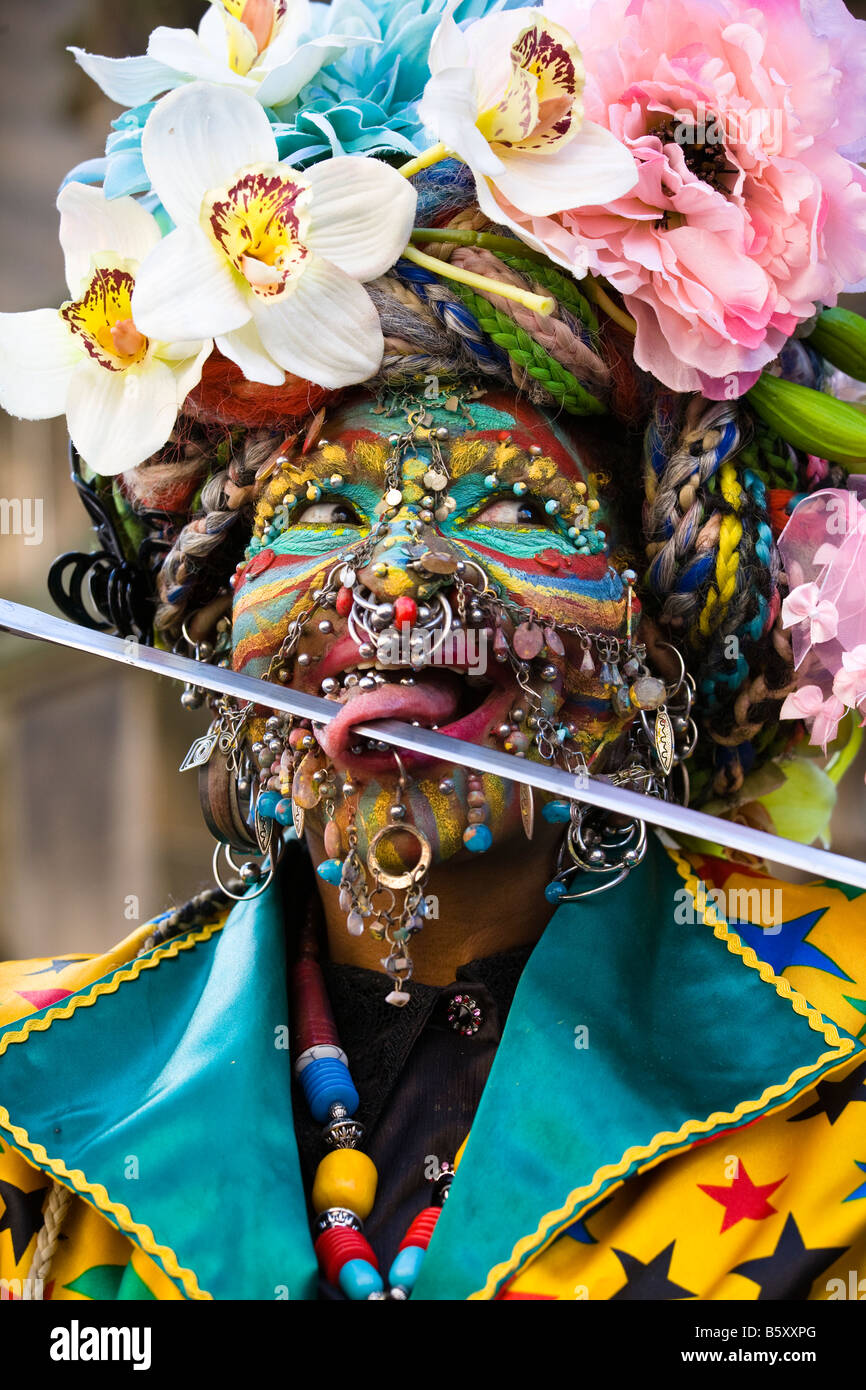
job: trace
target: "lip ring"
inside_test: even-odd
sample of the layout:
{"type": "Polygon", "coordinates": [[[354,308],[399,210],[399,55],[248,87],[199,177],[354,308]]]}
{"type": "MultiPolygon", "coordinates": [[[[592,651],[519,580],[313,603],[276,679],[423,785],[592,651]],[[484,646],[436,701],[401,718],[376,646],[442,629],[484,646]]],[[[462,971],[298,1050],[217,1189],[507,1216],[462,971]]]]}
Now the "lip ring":
{"type": "Polygon", "coordinates": [[[367,866],[379,883],[388,888],[400,890],[408,888],[421,881],[432,863],[432,850],[429,842],[420,830],[409,824],[391,824],[385,825],[376,833],[368,848],[367,857],[367,866]],[[410,870],[402,874],[389,874],[382,869],[376,856],[376,849],[385,836],[399,832],[407,832],[415,837],[419,845],[420,851],[418,863],[410,870]]]}

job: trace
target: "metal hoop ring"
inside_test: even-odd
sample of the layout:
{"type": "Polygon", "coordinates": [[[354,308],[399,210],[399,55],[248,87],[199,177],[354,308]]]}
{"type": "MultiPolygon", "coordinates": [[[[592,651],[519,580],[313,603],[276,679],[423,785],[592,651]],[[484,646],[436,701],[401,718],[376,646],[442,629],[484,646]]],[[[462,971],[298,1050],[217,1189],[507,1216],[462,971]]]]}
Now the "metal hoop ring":
{"type": "MultiPolygon", "coordinates": [[[[619,870],[614,878],[607,882],[593,885],[572,893],[564,894],[556,900],[558,904],[577,901],[597,895],[621,883],[629,874],[631,868],[623,866],[619,870]]],[[[566,880],[558,878],[554,881],[564,882],[566,880]]]]}
{"type": "Polygon", "coordinates": [[[246,891],[239,894],[230,889],[223,881],[220,875],[219,866],[220,851],[226,851],[226,857],[231,867],[237,871],[237,867],[231,859],[230,854],[231,846],[218,842],[215,846],[212,864],[212,870],[215,881],[221,890],[230,898],[235,901],[252,901],[266,891],[273,880],[276,860],[270,863],[263,883],[252,893],[246,891]]]}
{"type": "Polygon", "coordinates": [[[369,845],[367,855],[367,867],[379,883],[390,889],[405,889],[421,881],[429,868],[432,860],[432,852],[430,844],[423,833],[410,824],[388,824],[378,831],[369,845]],[[381,868],[376,855],[376,849],[384,837],[400,832],[408,833],[414,836],[419,844],[420,852],[418,863],[410,870],[402,874],[389,874],[381,868]]]}
{"type": "Polygon", "coordinates": [[[472,583],[461,576],[468,585],[474,590],[476,590],[479,597],[491,592],[490,583],[486,572],[478,562],[465,556],[461,556],[461,561],[465,567],[471,567],[481,576],[482,588],[478,590],[476,584],[472,583]]]}
{"type": "Polygon", "coordinates": [[[680,651],[670,643],[664,642],[660,642],[658,645],[671,651],[676,657],[679,663],[680,668],[680,672],[676,682],[666,686],[666,698],[668,701],[674,699],[681,687],[686,676],[686,671],[684,659],[680,651]]]}

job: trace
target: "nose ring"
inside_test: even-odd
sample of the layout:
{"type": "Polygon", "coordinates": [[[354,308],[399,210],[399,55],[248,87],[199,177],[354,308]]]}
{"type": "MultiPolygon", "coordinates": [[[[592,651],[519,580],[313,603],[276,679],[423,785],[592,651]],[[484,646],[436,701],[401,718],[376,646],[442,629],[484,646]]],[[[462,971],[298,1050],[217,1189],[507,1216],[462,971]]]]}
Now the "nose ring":
{"type": "MultiPolygon", "coordinates": [[[[395,605],[389,602],[380,602],[370,590],[356,581],[352,587],[353,603],[347,619],[348,633],[360,648],[364,647],[376,653],[377,659],[385,664],[394,664],[392,658],[395,645],[404,645],[405,628],[395,625],[395,605]]],[[[444,644],[452,628],[452,615],[450,606],[442,595],[438,595],[433,605],[421,605],[408,633],[409,660],[408,664],[419,667],[428,663],[444,644]]]]}

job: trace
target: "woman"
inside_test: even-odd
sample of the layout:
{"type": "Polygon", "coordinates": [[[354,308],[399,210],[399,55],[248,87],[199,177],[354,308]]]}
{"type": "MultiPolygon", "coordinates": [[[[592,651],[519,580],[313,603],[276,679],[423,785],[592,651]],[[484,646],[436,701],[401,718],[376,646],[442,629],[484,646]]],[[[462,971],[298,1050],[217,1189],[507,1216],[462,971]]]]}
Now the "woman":
{"type": "MultiPolygon", "coordinates": [[[[580,52],[568,19],[518,11],[436,31],[422,112],[435,128],[439,75],[457,70],[461,45],[503,35],[511,84],[492,118],[442,134],[464,165],[421,157],[400,175],[382,161],[352,155],[296,169],[267,158],[275,103],[210,82],[182,86],[155,104],[141,142],[149,184],[176,227],[163,238],[140,203],[70,184],[59,200],[72,299],[41,333],[42,359],[23,364],[66,418],[90,469],[74,468],[108,545],[90,589],[114,627],[335,704],[323,724],[215,698],[211,728],[189,752],[216,847],[217,888],[140,929],[105,956],[4,966],[0,1045],[0,1274],[42,1281],[46,1298],[815,1299],[846,1297],[863,1261],[861,1116],[866,1072],[860,1023],[865,963],[856,892],[834,884],[774,884],[753,866],[664,845],[640,824],[534,794],[526,784],[390,748],[369,727],[391,718],[664,797],[688,797],[766,824],[756,770],[780,783],[803,724],[780,721],[780,705],[799,687],[781,603],[793,583],[776,542],[800,493],[843,492],[844,470],[798,451],[739,399],[679,393],[637,366],[646,315],[561,267],[588,196],[577,145],[580,52]],[[567,148],[571,185],[533,204],[525,165],[567,148]],[[57,988],[47,1007],[27,1001],[31,975],[57,988]],[[530,126],[514,127],[516,90],[532,93],[530,126]]],[[[584,125],[579,134],[600,141],[608,182],[595,196],[618,207],[650,156],[732,205],[734,169],[702,166],[707,142],[584,125]]],[[[822,356],[783,334],[776,318],[761,329],[777,372],[821,385],[822,356]]],[[[265,70],[284,12],[249,4],[225,22],[265,70]]],[[[79,621],[89,557],[63,557],[51,591],[79,621]]],[[[5,355],[4,403],[27,414],[22,372],[5,355]]],[[[31,324],[3,327],[20,346],[31,324]]]]}

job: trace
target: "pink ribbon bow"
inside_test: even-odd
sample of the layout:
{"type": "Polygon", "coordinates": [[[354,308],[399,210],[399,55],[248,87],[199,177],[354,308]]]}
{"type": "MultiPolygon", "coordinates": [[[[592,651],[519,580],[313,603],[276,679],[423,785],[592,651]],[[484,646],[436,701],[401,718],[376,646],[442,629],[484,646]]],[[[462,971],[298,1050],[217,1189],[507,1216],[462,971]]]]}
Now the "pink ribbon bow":
{"type": "Polygon", "coordinates": [[[807,685],[785,697],[780,713],[781,718],[804,719],[811,722],[810,742],[815,745],[820,745],[826,753],[827,744],[836,737],[839,723],[845,711],[845,705],[834,694],[825,699],[823,693],[817,685],[807,685]]]}
{"type": "Polygon", "coordinates": [[[842,654],[842,670],[836,672],[833,683],[833,692],[845,705],[855,708],[866,696],[866,644],[861,644],[842,654]]]}
{"type": "Polygon", "coordinates": [[[783,626],[787,628],[805,621],[809,622],[810,641],[813,645],[829,641],[837,635],[839,617],[836,606],[830,599],[821,599],[817,583],[806,583],[798,586],[791,591],[782,604],[783,626]]]}

